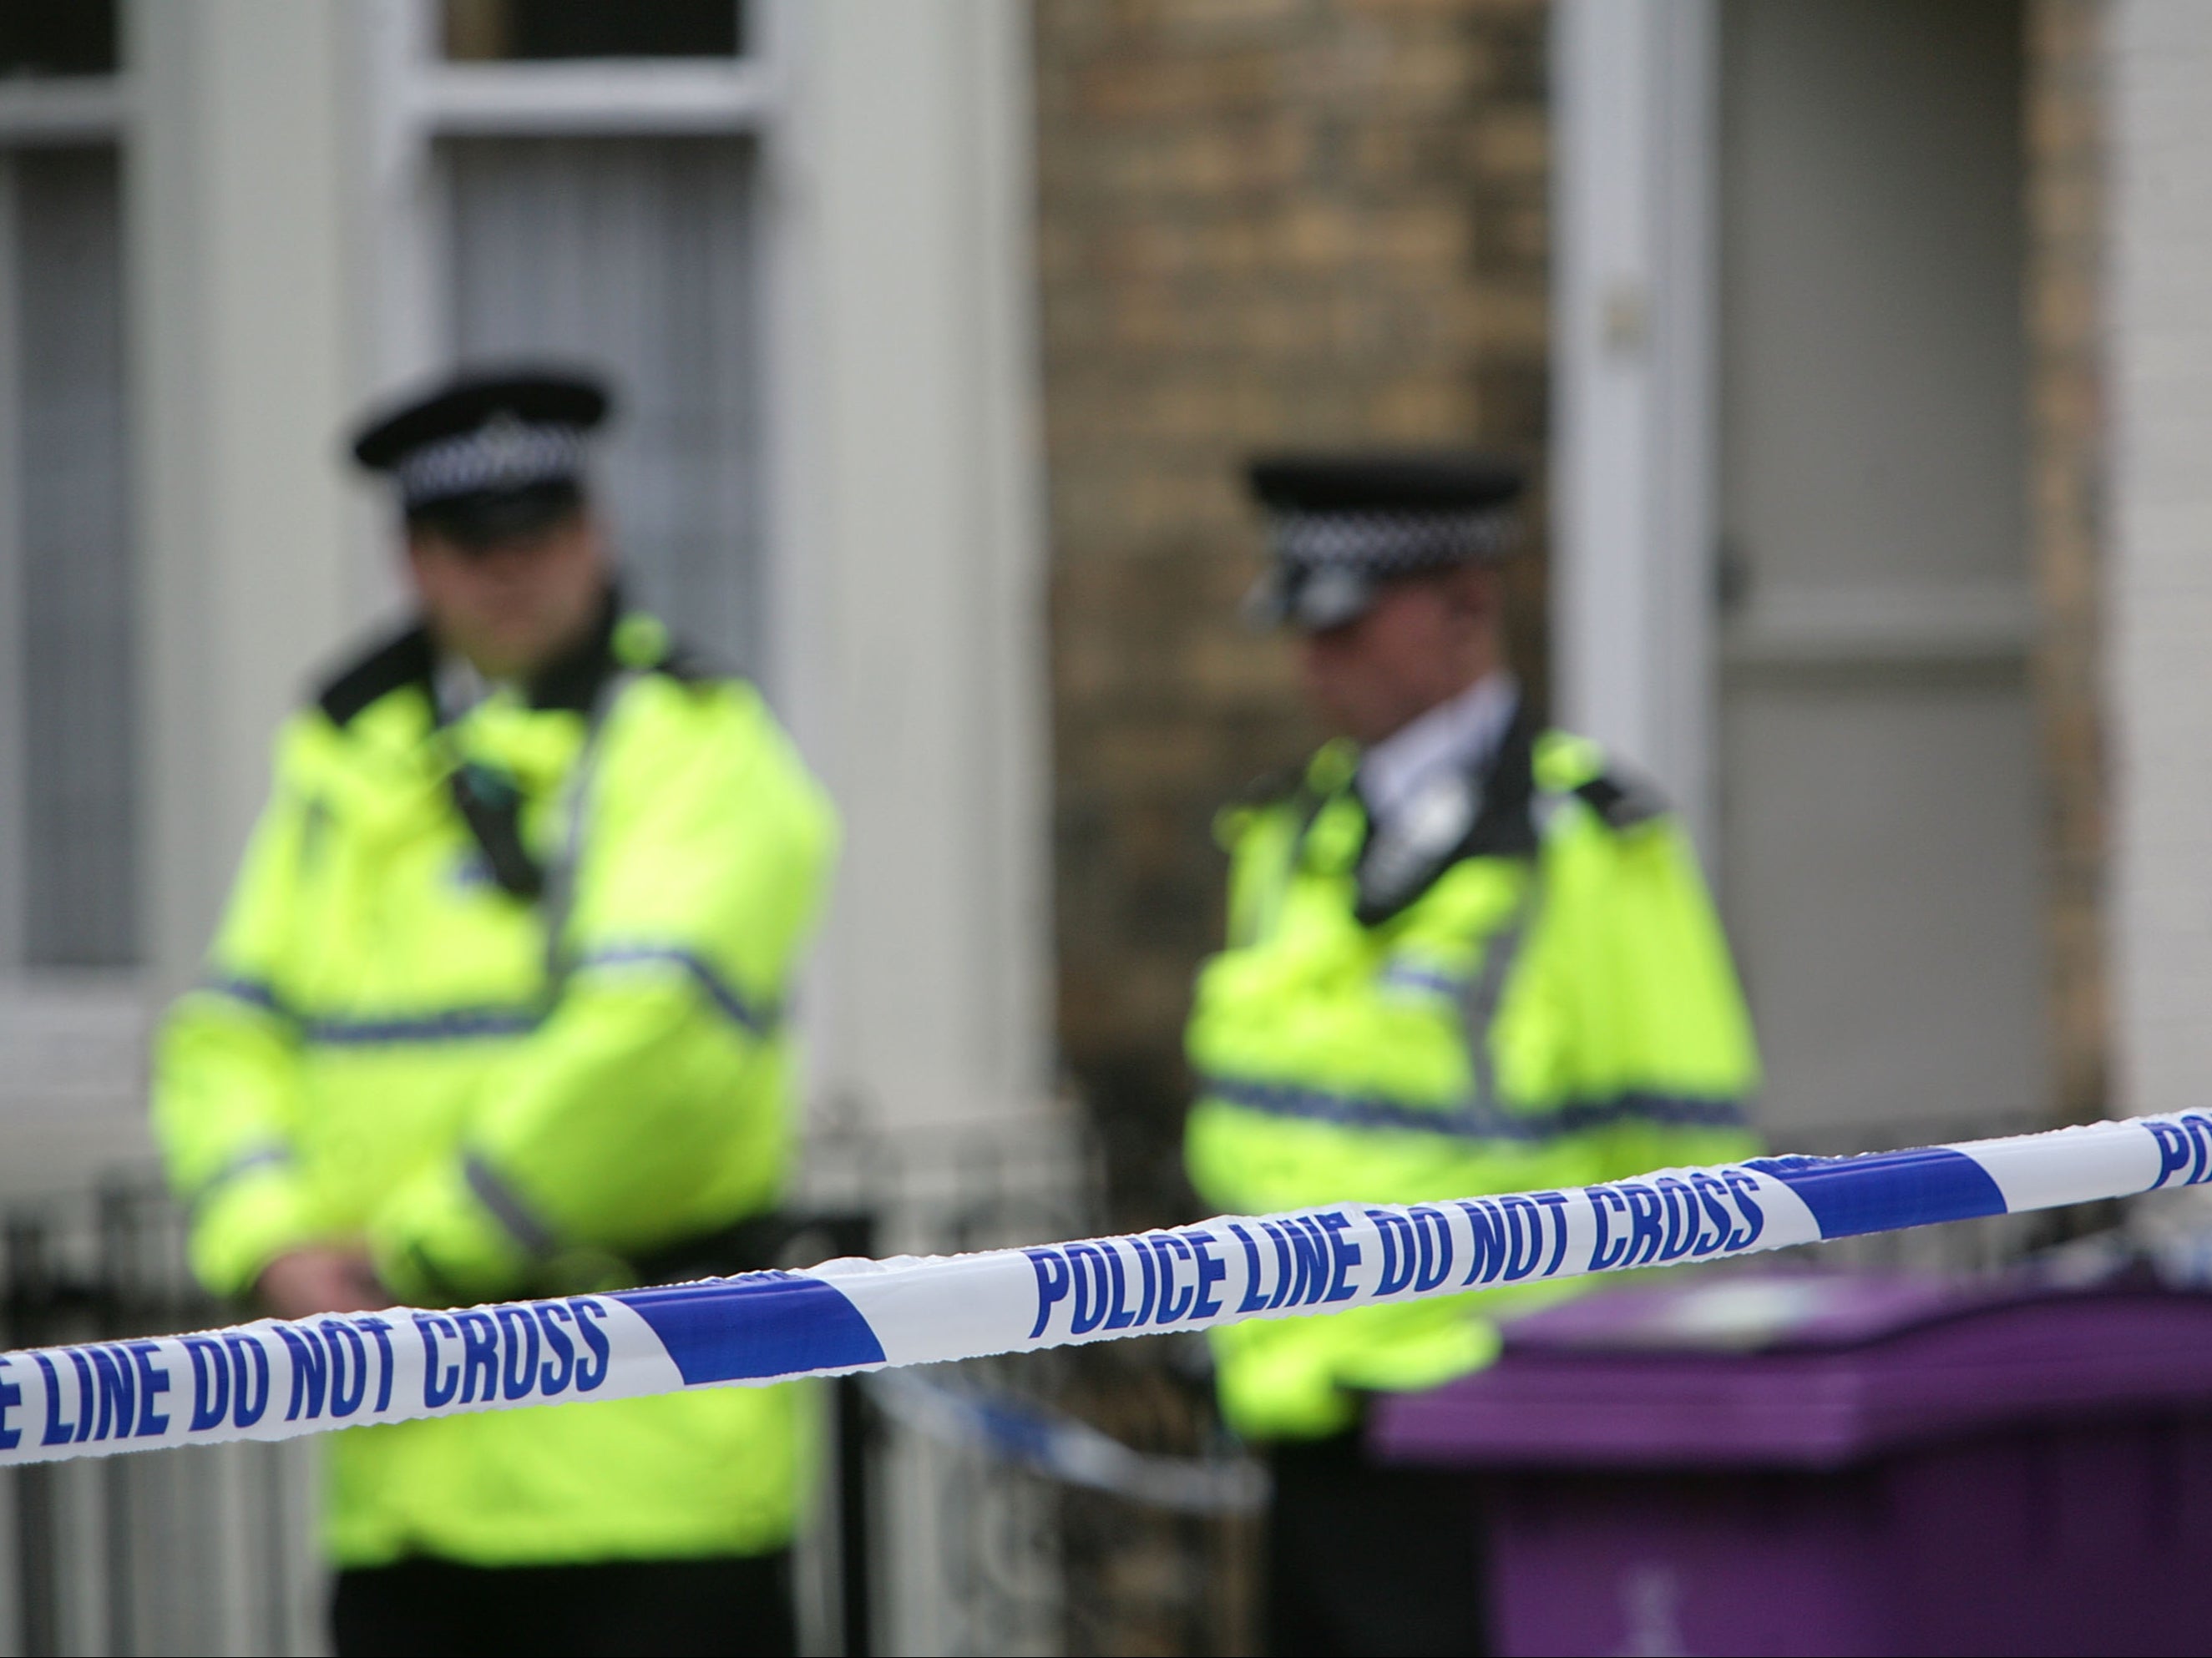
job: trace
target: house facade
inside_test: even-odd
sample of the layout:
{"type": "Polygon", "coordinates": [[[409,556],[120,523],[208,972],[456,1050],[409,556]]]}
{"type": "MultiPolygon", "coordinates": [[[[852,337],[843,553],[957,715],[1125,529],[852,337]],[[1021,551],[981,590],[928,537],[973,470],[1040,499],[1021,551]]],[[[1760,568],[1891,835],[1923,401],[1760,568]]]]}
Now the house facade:
{"type": "Polygon", "coordinates": [[[1862,0],[1308,4],[1194,3],[1159,8],[1047,5],[1038,11],[1040,246],[1053,544],[1060,1043],[1116,1145],[1124,1187],[1171,1206],[1181,994],[1217,923],[1206,819],[1219,799],[1306,744],[1282,647],[1237,635],[1229,613],[1261,549],[1235,466],[1262,446],[1481,443],[1518,455],[1538,481],[1514,643],[1533,695],[1658,779],[1689,816],[1739,953],[1769,1061],[1764,1117],[1779,1142],[1847,1150],[2189,1103],[2212,1028],[2196,989],[2212,950],[2198,880],[2193,726],[2209,704],[2192,599],[2206,521],[2188,448],[2197,372],[2184,295],[2201,279],[2192,210],[2212,161],[2181,88],[2206,50],[2198,10],[2156,0],[1990,0],[1923,8],[1862,0]]]}
{"type": "Polygon", "coordinates": [[[1217,804],[1308,744],[1285,650],[1232,619],[1261,549],[1237,466],[1261,447],[1474,442],[1522,458],[1537,484],[1515,584],[1515,653],[1533,697],[1652,773],[1689,815],[1737,944],[1770,1058],[1767,1119],[1781,1136],[1850,1144],[2185,1102],[2212,1049],[2212,923],[2198,887],[2194,462],[2197,173],[2212,161],[2172,80],[2197,61],[2198,9],[2171,0],[1814,0],[1781,9],[1744,0],[1180,0],[1169,6],[963,0],[931,9],[684,0],[616,26],[565,0],[114,4],[13,8],[0,68],[0,630],[21,670],[0,688],[0,1087],[25,1191],[133,1154],[148,1019],[192,970],[264,781],[266,734],[318,667],[396,606],[386,510],[337,463],[336,436],[360,406],[445,362],[550,352],[610,363],[631,405],[606,466],[635,589],[763,679],[846,805],[851,853],[808,1005],[816,1094],[847,1121],[913,1128],[1052,1116],[1056,1095],[1083,1101],[1131,1204],[1171,1209],[1184,994],[1217,930],[1217,804]]]}
{"type": "Polygon", "coordinates": [[[2198,488],[2200,210],[2212,154],[2185,89],[2212,25],[2178,0],[1966,0],[1940,8],[1744,0],[1179,0],[1175,5],[672,3],[617,26],[566,0],[222,0],[162,5],[14,7],[0,58],[0,632],[16,671],[0,683],[0,1086],[21,1192],[132,1155],[150,1014],[192,971],[264,782],[267,734],[316,669],[396,606],[387,510],[337,463],[336,438],[357,408],[445,362],[550,352],[610,363],[630,402],[605,472],[635,589],[764,682],[845,805],[851,853],[808,1005],[816,1095],[853,1121],[919,1129],[1049,1116],[1064,1091],[1085,1102],[1132,1203],[1171,1208],[1182,999],[1216,929],[1215,805],[1308,743],[1285,649],[1232,620],[1261,550],[1237,466],[1261,446],[1473,442],[1517,455],[1537,482],[1515,589],[1515,653],[1533,697],[1650,771],[1683,805],[1716,880],[1765,1038],[1776,1133],[1839,1144],[2187,1103],[2212,1050],[2212,926],[2200,870],[2198,488]]]}

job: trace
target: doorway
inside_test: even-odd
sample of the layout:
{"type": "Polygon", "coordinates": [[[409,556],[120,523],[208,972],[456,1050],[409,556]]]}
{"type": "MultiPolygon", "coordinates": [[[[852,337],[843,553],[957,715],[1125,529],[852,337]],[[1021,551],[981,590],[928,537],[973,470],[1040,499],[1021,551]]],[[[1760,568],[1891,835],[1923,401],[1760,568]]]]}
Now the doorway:
{"type": "Polygon", "coordinates": [[[1895,1143],[2035,1118],[2045,1105],[2038,774],[2027,667],[2032,630],[2025,486],[2021,7],[2013,0],[1904,5],[1884,0],[1724,0],[1720,27],[1719,313],[1721,590],[1717,702],[1721,896],[1767,1057],[1765,1123],[1779,1139],[1817,1133],[1895,1143]]]}

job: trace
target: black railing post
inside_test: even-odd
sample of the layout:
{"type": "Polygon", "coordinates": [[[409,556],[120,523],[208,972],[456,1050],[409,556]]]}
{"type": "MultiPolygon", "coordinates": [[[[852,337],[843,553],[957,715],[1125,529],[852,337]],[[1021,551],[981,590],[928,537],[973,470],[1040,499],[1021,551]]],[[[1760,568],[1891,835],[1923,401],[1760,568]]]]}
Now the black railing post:
{"type": "MultiPolygon", "coordinates": [[[[112,1339],[140,1333],[145,1309],[136,1280],[136,1219],[131,1188],[118,1181],[103,1181],[97,1198],[98,1257],[94,1292],[95,1329],[100,1337],[112,1339]]],[[[106,1650],[125,1655],[137,1651],[135,1512],[133,1488],[137,1480],[130,1456],[106,1457],[100,1470],[106,1581],[106,1650]]]]}
{"type": "Polygon", "coordinates": [[[859,1377],[847,1376],[836,1382],[837,1435],[840,1622],[843,1651],[848,1658],[868,1658],[872,1652],[871,1490],[871,1426],[868,1405],[859,1377]]]}
{"type": "MultiPolygon", "coordinates": [[[[19,1644],[28,1658],[46,1658],[60,1651],[58,1558],[56,1546],[58,1521],[55,1465],[38,1462],[14,1470],[18,1588],[19,1644]]],[[[21,1348],[44,1345],[52,1332],[55,1298],[46,1226],[39,1218],[17,1215],[6,1226],[5,1301],[9,1344],[21,1348]]]]}
{"type": "MultiPolygon", "coordinates": [[[[873,1542],[872,1512],[874,1426],[872,1411],[860,1377],[848,1376],[834,1382],[839,1622],[841,1650],[849,1658],[868,1658],[872,1651],[873,1542]]],[[[862,1212],[793,1218],[791,1240],[820,1238],[832,1256],[866,1256],[874,1253],[876,1228],[873,1217],[862,1212]]]]}

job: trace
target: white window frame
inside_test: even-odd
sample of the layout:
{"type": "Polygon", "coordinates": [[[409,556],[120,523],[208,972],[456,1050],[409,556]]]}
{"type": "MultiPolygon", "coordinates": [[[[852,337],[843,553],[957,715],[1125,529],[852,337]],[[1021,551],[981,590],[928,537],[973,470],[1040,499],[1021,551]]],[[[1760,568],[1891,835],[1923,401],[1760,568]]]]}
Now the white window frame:
{"type": "MultiPolygon", "coordinates": [[[[22,966],[21,819],[19,806],[0,809],[0,1049],[9,1060],[0,1070],[0,1112],[24,1168],[65,1168],[79,1146],[97,1145],[118,1109],[135,1122],[142,1108],[148,1011],[143,967],[76,969],[22,966]]],[[[126,68],[112,74],[0,82],[0,387],[12,386],[16,378],[14,156],[24,151],[58,146],[112,144],[126,167],[134,122],[134,88],[126,68]]],[[[0,393],[0,640],[13,641],[21,623],[20,432],[13,391],[0,393]]],[[[21,762],[24,731],[19,698],[0,688],[0,775],[12,776],[21,762]]]]}
{"type": "MultiPolygon", "coordinates": [[[[365,385],[382,389],[430,374],[448,361],[453,321],[448,313],[450,179],[438,143],[457,137],[720,137],[755,140],[765,168],[778,154],[787,121],[793,17],[788,0],[754,0],[746,7],[745,52],[733,58],[578,59],[455,63],[442,56],[439,0],[355,0],[366,75],[363,117],[366,210],[359,266],[371,274],[362,287],[364,349],[356,354],[365,385]]],[[[765,610],[759,640],[763,677],[773,682],[783,649],[776,550],[787,542],[775,518],[782,492],[770,485],[756,540],[765,610]]],[[[398,603],[385,542],[389,526],[363,520],[352,586],[371,609],[392,609],[398,603]]],[[[769,267],[753,325],[765,374],[773,378],[780,296],[775,234],[763,236],[769,267]]],[[[778,440],[773,420],[761,422],[761,477],[777,477],[778,440]]],[[[762,407],[774,407],[774,387],[760,387],[762,407]]]]}
{"type": "Polygon", "coordinates": [[[1553,632],[1559,702],[1566,720],[1656,775],[1679,803],[1710,868],[1716,860],[1716,545],[1717,536],[1717,1],[1564,0],[1552,15],[1552,84],[1556,161],[1553,176],[1553,632]]]}

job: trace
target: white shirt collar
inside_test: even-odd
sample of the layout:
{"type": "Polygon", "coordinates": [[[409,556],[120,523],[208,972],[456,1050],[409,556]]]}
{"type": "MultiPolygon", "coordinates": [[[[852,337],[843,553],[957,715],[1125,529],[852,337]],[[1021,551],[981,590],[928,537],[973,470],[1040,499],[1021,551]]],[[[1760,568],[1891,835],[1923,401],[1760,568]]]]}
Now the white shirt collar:
{"type": "Polygon", "coordinates": [[[459,653],[446,653],[438,657],[434,673],[433,691],[441,720],[449,725],[459,721],[502,688],[501,683],[487,679],[459,653]]]}
{"type": "Polygon", "coordinates": [[[1491,673],[1364,751],[1358,766],[1358,786],[1372,820],[1379,829],[1398,817],[1435,775],[1449,770],[1473,771],[1488,761],[1509,728],[1521,699],[1516,679],[1501,670],[1491,673]]]}

